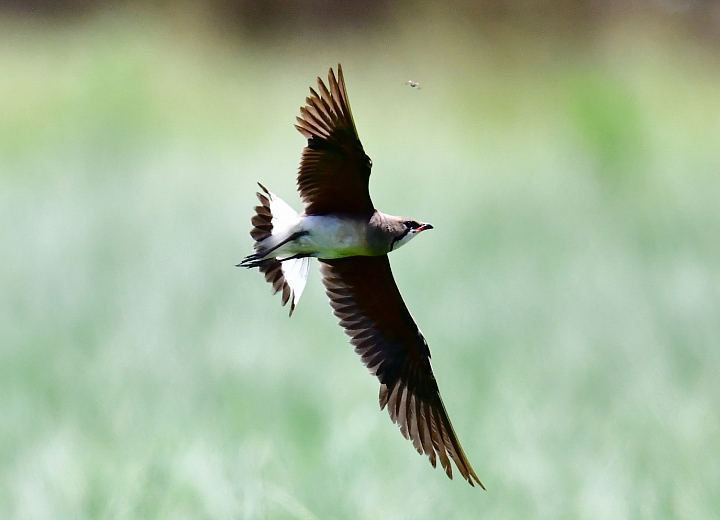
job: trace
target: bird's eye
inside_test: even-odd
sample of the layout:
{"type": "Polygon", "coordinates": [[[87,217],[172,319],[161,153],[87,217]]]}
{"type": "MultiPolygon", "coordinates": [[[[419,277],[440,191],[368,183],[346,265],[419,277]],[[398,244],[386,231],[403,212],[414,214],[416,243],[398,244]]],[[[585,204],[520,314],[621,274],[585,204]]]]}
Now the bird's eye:
{"type": "Polygon", "coordinates": [[[414,229],[416,229],[421,226],[420,225],[418,222],[414,221],[405,221],[404,224],[407,228],[414,229]]]}

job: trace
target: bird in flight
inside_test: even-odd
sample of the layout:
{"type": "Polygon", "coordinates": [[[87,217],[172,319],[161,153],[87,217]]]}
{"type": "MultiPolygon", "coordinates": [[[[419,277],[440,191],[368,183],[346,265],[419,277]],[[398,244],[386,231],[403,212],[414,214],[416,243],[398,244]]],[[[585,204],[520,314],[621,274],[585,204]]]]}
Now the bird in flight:
{"type": "Polygon", "coordinates": [[[312,88],[295,126],[308,141],[302,155],[297,184],[305,208],[301,215],[262,185],[250,233],[254,241],[254,253],[244,258],[239,267],[258,268],[275,292],[282,292],[282,305],[289,303],[291,316],[306,285],[311,258],[318,258],[327,295],[334,313],[366,367],[380,382],[379,400],[381,409],[387,407],[391,419],[420,454],[426,454],[434,468],[439,460],[448,477],[452,478],[451,458],[463,477],[472,485],[484,487],[465,456],[446,411],[430,363],[430,352],[426,341],[405,305],[391,271],[388,254],[406,244],[421,232],[433,228],[430,224],[379,212],[373,205],[368,186],[372,163],[359,140],[348,101],[342,69],[339,64],[337,78],[331,67],[327,86],[318,78],[318,93],[312,88]]]}

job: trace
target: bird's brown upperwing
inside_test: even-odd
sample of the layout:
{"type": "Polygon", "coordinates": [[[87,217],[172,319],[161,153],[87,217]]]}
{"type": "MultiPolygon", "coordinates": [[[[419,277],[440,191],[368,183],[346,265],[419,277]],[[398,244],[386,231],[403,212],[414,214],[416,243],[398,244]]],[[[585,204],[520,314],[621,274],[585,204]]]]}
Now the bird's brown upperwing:
{"type": "Polygon", "coordinates": [[[306,206],[304,214],[313,215],[332,213],[354,213],[371,214],[374,208],[369,194],[368,185],[371,168],[371,161],[364,151],[356,130],[348,101],[342,70],[339,64],[337,80],[331,68],[328,77],[329,90],[318,77],[319,94],[312,89],[295,127],[308,139],[308,145],[304,148],[297,182],[301,197],[306,206]]]}
{"type": "Polygon", "coordinates": [[[387,406],[392,421],[398,424],[403,435],[412,441],[417,451],[428,456],[434,468],[438,457],[447,474],[452,479],[451,457],[464,478],[472,485],[476,482],[484,488],[467,459],[453,429],[442,401],[430,363],[430,353],[426,342],[404,303],[394,280],[387,255],[371,257],[353,257],[320,261],[324,285],[335,315],[367,367],[380,381],[380,408],[387,406]]]}

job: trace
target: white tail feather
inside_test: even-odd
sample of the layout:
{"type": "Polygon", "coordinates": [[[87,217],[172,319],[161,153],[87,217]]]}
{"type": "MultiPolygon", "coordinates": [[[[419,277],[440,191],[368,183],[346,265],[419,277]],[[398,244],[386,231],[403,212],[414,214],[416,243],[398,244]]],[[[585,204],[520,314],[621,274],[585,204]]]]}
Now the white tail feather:
{"type": "Polygon", "coordinates": [[[301,221],[298,213],[294,210],[288,204],[264,187],[263,188],[270,200],[269,208],[272,215],[272,231],[270,236],[264,240],[255,244],[255,250],[259,252],[268,250],[273,248],[290,236],[301,221]]]}
{"type": "Polygon", "coordinates": [[[291,208],[288,204],[271,192],[269,192],[270,198],[270,208],[272,215],[272,224],[273,228],[272,232],[273,236],[286,237],[291,231],[295,227],[300,223],[300,217],[296,211],[291,208]]]}
{"type": "MultiPolygon", "coordinates": [[[[290,236],[301,221],[299,214],[289,205],[273,193],[263,187],[268,195],[270,202],[270,211],[272,215],[272,233],[270,237],[262,242],[262,247],[270,248],[286,239],[290,236]]],[[[310,257],[283,260],[281,267],[285,280],[291,290],[292,297],[291,310],[297,305],[306,285],[309,273],[310,257]]],[[[284,259],[279,256],[279,260],[284,259]]]]}
{"type": "Polygon", "coordinates": [[[292,259],[283,261],[281,266],[284,277],[292,292],[292,306],[294,307],[298,303],[306,284],[309,273],[310,257],[292,259]]]}

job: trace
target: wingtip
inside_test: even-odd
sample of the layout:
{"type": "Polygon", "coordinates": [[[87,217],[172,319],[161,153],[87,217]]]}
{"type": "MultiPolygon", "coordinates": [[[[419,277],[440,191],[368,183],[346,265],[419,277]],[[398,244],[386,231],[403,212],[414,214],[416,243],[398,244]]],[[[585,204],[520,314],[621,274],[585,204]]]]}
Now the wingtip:
{"type": "Polygon", "coordinates": [[[337,70],[337,75],[332,67],[329,68],[328,75],[328,82],[330,85],[337,84],[335,85],[344,84],[343,74],[342,67],[340,63],[338,63],[337,70]]]}
{"type": "Polygon", "coordinates": [[[487,490],[483,484],[477,477],[478,476],[473,475],[472,478],[467,479],[471,486],[475,487],[476,482],[483,491],[487,491],[487,490]]]}
{"type": "Polygon", "coordinates": [[[471,486],[475,487],[476,482],[482,490],[487,491],[485,487],[473,470],[468,464],[467,468],[468,472],[464,477],[468,482],[471,486]]]}

